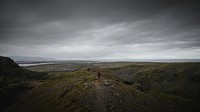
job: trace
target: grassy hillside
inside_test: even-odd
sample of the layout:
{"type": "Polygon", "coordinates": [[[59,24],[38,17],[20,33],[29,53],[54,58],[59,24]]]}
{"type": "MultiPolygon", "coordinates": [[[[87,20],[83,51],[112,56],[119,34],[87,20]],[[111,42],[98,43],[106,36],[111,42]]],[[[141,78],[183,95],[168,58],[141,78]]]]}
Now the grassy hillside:
{"type": "MultiPolygon", "coordinates": [[[[159,96],[162,96],[163,94],[167,94],[167,96],[174,95],[184,98],[188,99],[188,102],[190,102],[190,104],[184,106],[186,110],[194,111],[198,111],[198,107],[200,106],[200,63],[143,63],[137,64],[137,63],[131,65],[113,68],[106,68],[106,71],[115,76],[122,78],[124,82],[128,81],[129,83],[127,84],[131,84],[136,88],[147,93],[155,93],[159,96]]],[[[163,98],[164,97],[157,97],[159,98],[163,98]]]]}
{"type": "Polygon", "coordinates": [[[179,63],[175,64],[162,64],[162,65],[147,69],[144,69],[139,71],[134,75],[133,79],[135,83],[143,84],[144,85],[148,85],[150,90],[158,90],[163,92],[172,93],[185,96],[197,98],[200,98],[200,63],[179,63]]]}
{"type": "MultiPolygon", "coordinates": [[[[160,66],[162,64],[158,63],[131,63],[125,64],[124,62],[124,66],[119,66],[119,67],[117,66],[116,68],[116,66],[105,68],[104,71],[108,72],[108,73],[121,78],[126,81],[133,82],[133,78],[135,74],[141,70],[152,68],[156,66],[160,66]]],[[[117,64],[119,63],[114,63],[117,64]]]]}
{"type": "Polygon", "coordinates": [[[51,112],[59,111],[68,112],[80,112],[84,111],[89,112],[100,112],[104,111],[107,112],[114,111],[133,112],[131,111],[138,112],[166,112],[170,111],[173,112],[182,111],[182,103],[187,103],[187,99],[173,95],[153,93],[146,93],[134,88],[134,86],[124,84],[120,79],[109,75],[105,76],[98,80],[93,72],[89,72],[84,70],[73,72],[57,73],[52,73],[52,74],[46,77],[46,81],[36,88],[32,89],[29,93],[23,96],[21,100],[11,107],[5,111],[8,112],[20,112],[24,111],[31,112],[42,112],[46,111],[51,112]],[[54,78],[51,77],[54,74],[54,78]]]}
{"type": "Polygon", "coordinates": [[[8,58],[0,58],[5,61],[0,61],[2,66],[0,68],[0,78],[1,86],[0,90],[1,106],[0,111],[7,112],[56,112],[54,111],[63,112],[199,112],[200,98],[199,96],[200,92],[200,63],[142,63],[124,62],[88,63],[68,63],[35,66],[22,68],[8,58]],[[103,73],[102,78],[98,80],[96,70],[101,69],[103,73]],[[34,71],[38,71],[49,72],[45,73],[32,72],[34,71]]]}

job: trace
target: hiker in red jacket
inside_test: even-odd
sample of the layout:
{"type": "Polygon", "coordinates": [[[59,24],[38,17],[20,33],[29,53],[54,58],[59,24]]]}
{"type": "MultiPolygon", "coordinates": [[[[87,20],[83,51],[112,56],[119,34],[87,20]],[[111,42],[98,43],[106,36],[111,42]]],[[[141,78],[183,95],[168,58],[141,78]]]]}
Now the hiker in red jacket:
{"type": "Polygon", "coordinates": [[[98,78],[100,78],[102,74],[100,70],[98,70],[98,78]]]}

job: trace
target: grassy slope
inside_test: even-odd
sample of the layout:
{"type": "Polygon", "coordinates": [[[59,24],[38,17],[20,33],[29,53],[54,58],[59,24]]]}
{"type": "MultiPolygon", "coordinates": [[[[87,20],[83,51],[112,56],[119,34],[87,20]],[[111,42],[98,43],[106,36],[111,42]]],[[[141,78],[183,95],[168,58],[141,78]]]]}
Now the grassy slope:
{"type": "Polygon", "coordinates": [[[175,93],[181,95],[193,97],[198,98],[200,98],[200,63],[178,63],[176,64],[163,64],[159,66],[154,67],[149,69],[144,69],[136,73],[133,78],[136,83],[139,83],[149,85],[151,89],[156,90],[163,91],[161,92],[175,93]],[[187,89],[187,90],[184,89],[188,88],[187,89]]]}
{"type": "MultiPolygon", "coordinates": [[[[1,82],[5,82],[1,89],[0,94],[9,95],[8,93],[19,93],[25,89],[32,89],[26,94],[19,94],[19,102],[17,102],[5,111],[10,112],[20,112],[25,111],[36,112],[50,111],[48,112],[61,111],[65,112],[74,111],[93,111],[95,112],[102,111],[101,107],[105,108],[108,112],[112,111],[137,112],[182,112],[183,110],[186,112],[198,112],[199,102],[199,97],[200,67],[200,63],[168,63],[170,64],[162,63],[126,63],[119,62],[115,63],[97,63],[90,65],[91,71],[95,71],[99,68],[103,69],[104,73],[102,80],[100,80],[98,86],[95,85],[97,80],[94,72],[89,72],[82,69],[78,71],[70,72],[52,72],[45,76],[34,74],[35,72],[32,72],[20,69],[12,72],[15,76],[17,74],[21,77],[13,77],[5,78],[0,77],[1,82]],[[123,80],[134,81],[134,85],[126,85],[123,80]],[[34,79],[41,78],[42,77],[42,81],[34,79]],[[104,106],[98,106],[98,101],[100,105],[104,104],[104,106]],[[5,89],[10,91],[6,92],[5,93],[5,89]],[[26,75],[21,75],[25,73],[26,72],[26,75]],[[98,99],[103,99],[99,101],[98,99]]],[[[33,67],[37,72],[38,68],[42,71],[48,69],[48,65],[41,65],[45,68],[38,66],[33,67]]],[[[86,64],[76,65],[72,66],[80,68],[88,66],[86,64]]],[[[54,68],[65,68],[66,66],[58,65],[54,68]]],[[[70,68],[70,65],[66,67],[70,68]]]]}
{"type": "Polygon", "coordinates": [[[12,111],[19,112],[25,111],[32,112],[45,112],[43,111],[53,112],[57,111],[62,112],[66,112],[75,111],[79,112],[86,111],[90,112],[91,111],[95,112],[99,109],[94,101],[97,100],[97,93],[100,88],[101,90],[102,100],[100,104],[105,104],[105,108],[108,112],[112,111],[137,112],[167,112],[169,111],[174,112],[181,111],[182,103],[188,102],[184,98],[173,95],[164,94],[164,93],[160,94],[152,92],[146,93],[141,91],[137,89],[132,85],[127,85],[123,83],[120,79],[109,75],[104,75],[104,77],[100,80],[100,84],[99,88],[96,88],[95,83],[97,81],[96,77],[93,72],[89,72],[84,70],[73,72],[53,73],[47,77],[45,81],[39,86],[33,89],[27,94],[22,97],[20,101],[8,109],[6,112],[14,112],[12,111]]]}
{"type": "Polygon", "coordinates": [[[152,93],[156,93],[161,100],[165,100],[174,95],[177,96],[182,97],[187,99],[187,102],[180,104],[185,106],[181,106],[186,110],[193,111],[198,111],[198,107],[200,106],[200,63],[139,63],[141,64],[136,64],[125,66],[114,68],[107,68],[106,71],[113,75],[121,78],[126,81],[133,82],[135,87],[145,92],[152,93]]]}
{"type": "Polygon", "coordinates": [[[133,82],[133,78],[137,72],[141,71],[141,70],[153,68],[157,66],[159,66],[163,63],[127,63],[129,64],[124,63],[124,66],[120,64],[118,66],[118,63],[115,64],[117,64],[115,68],[115,66],[106,68],[105,67],[104,71],[108,72],[108,73],[121,78],[126,81],[133,82]]]}
{"type": "MultiPolygon", "coordinates": [[[[192,111],[196,111],[200,110],[198,109],[200,105],[200,63],[173,63],[169,64],[162,64],[159,66],[154,67],[152,68],[146,69],[139,71],[135,74],[133,78],[135,83],[138,83],[144,86],[147,86],[148,90],[151,91],[157,91],[167,93],[173,95],[177,95],[188,99],[188,105],[184,105],[183,107],[188,110],[192,111]]],[[[160,97],[158,98],[162,98],[164,97],[160,97]]]]}

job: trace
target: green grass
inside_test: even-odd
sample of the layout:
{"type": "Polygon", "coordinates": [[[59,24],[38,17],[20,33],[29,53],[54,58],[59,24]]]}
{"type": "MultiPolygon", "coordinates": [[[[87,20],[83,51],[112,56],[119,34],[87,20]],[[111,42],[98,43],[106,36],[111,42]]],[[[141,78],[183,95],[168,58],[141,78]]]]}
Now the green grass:
{"type": "Polygon", "coordinates": [[[94,63],[89,66],[86,64],[62,65],[64,64],[48,65],[43,65],[28,67],[24,68],[35,71],[48,71],[46,75],[22,69],[11,69],[3,68],[6,73],[14,73],[9,77],[0,76],[0,83],[1,87],[0,91],[2,99],[2,94],[7,95],[9,99],[9,94],[11,95],[16,94],[18,99],[11,99],[10,102],[14,102],[14,105],[9,106],[6,111],[11,112],[15,111],[39,112],[45,112],[43,111],[53,112],[57,111],[62,112],[87,112],[94,111],[94,103],[96,92],[94,83],[97,79],[97,70],[101,69],[103,73],[103,77],[100,81],[103,93],[101,93],[108,106],[108,111],[120,111],[122,110],[128,112],[136,111],[141,112],[180,112],[184,111],[189,112],[197,112],[198,110],[200,100],[199,96],[200,92],[200,63],[143,63],[121,62],[115,62],[111,63],[94,63]],[[73,71],[61,71],[64,69],[68,69],[79,68],[79,70],[73,71]],[[127,80],[135,83],[129,85],[123,82],[127,80]],[[52,68],[59,71],[50,71],[52,68]],[[90,71],[86,71],[88,67],[90,67],[90,71]],[[26,92],[20,91],[26,88],[26,92]],[[108,81],[108,85],[104,84],[108,81]],[[6,71],[10,70],[10,72],[6,71]]]}
{"type": "Polygon", "coordinates": [[[68,111],[72,111],[75,109],[76,111],[89,109],[88,105],[84,105],[84,109],[80,103],[80,101],[87,95],[91,93],[92,87],[90,83],[88,83],[95,79],[95,76],[89,72],[82,70],[74,72],[61,72],[63,73],[57,72],[49,74],[52,75],[42,83],[39,87],[32,90],[31,90],[30,94],[28,94],[19,102],[15,108],[15,110],[22,109],[18,107],[27,107],[26,110],[29,111],[37,110],[37,112],[50,111],[64,111],[62,110],[68,111]],[[26,104],[22,103],[27,101],[31,101],[31,104],[26,104]],[[56,75],[60,78],[54,78],[50,77],[53,75],[56,75]],[[67,109],[66,106],[70,106],[67,109]]]}

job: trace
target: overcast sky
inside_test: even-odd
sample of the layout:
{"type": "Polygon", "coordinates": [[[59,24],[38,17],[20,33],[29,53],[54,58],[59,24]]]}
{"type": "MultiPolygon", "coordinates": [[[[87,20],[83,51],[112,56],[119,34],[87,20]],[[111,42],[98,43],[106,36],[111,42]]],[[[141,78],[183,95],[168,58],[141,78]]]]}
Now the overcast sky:
{"type": "Polygon", "coordinates": [[[49,57],[60,59],[130,59],[193,59],[200,58],[200,2],[193,0],[0,0],[0,55],[9,56],[26,56],[49,57]]]}

